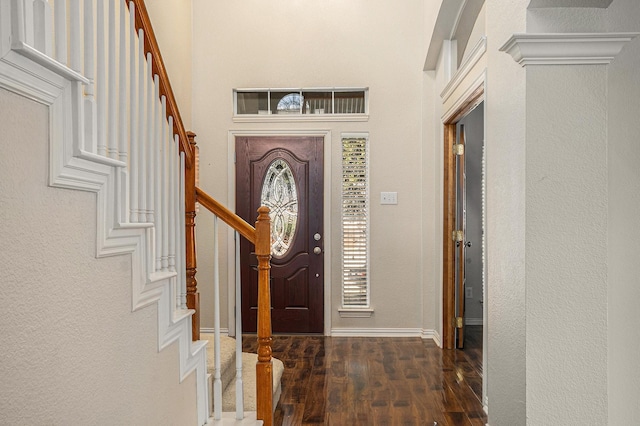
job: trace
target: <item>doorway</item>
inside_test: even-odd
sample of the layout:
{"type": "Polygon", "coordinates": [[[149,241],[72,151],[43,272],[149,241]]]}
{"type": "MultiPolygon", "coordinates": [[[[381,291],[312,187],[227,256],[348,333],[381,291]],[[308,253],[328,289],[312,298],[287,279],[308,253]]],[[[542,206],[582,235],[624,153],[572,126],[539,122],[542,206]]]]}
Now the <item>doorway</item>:
{"type": "MultiPolygon", "coordinates": [[[[456,314],[462,316],[464,328],[474,327],[477,335],[477,327],[483,326],[484,261],[483,190],[484,170],[483,166],[484,148],[484,105],[480,104],[459,121],[456,125],[457,138],[464,143],[464,156],[457,156],[462,173],[458,173],[459,181],[457,187],[457,215],[461,222],[458,228],[463,230],[463,241],[459,243],[462,249],[456,251],[457,272],[463,271],[461,276],[456,277],[458,291],[456,292],[457,306],[463,306],[462,310],[456,314]]],[[[458,330],[457,342],[459,348],[464,347],[466,338],[463,328],[458,330]]]]}
{"type": "Polygon", "coordinates": [[[480,86],[444,125],[444,200],[443,241],[443,349],[463,349],[465,341],[465,326],[481,327],[484,314],[483,298],[485,285],[484,197],[484,88],[480,86]]]}
{"type": "MultiPolygon", "coordinates": [[[[251,224],[255,221],[257,208],[261,205],[267,205],[271,210],[272,231],[271,242],[271,280],[272,328],[274,333],[322,333],[324,329],[324,320],[323,177],[323,137],[303,136],[235,137],[236,161],[236,213],[251,224]]],[[[241,311],[244,331],[255,332],[257,323],[257,260],[250,243],[243,240],[240,247],[242,303],[241,311]]]]}

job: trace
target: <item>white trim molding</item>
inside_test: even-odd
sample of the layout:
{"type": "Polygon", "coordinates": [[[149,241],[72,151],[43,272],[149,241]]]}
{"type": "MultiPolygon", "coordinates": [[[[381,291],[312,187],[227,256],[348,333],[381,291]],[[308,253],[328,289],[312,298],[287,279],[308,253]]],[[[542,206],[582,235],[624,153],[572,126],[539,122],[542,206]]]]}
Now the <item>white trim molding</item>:
{"type": "Polygon", "coordinates": [[[530,65],[581,65],[610,64],[625,44],[640,34],[636,32],[624,32],[622,33],[550,33],[528,34],[514,34],[499,50],[510,54],[516,62],[523,66],[530,65]]]}
{"type": "MultiPolygon", "coordinates": [[[[209,333],[213,334],[215,331],[215,329],[214,328],[206,327],[201,327],[200,330],[201,333],[209,333]]],[[[227,328],[220,328],[220,333],[223,335],[229,335],[229,329],[227,328]]]]}
{"type": "Polygon", "coordinates": [[[473,68],[480,60],[484,55],[487,49],[487,37],[481,37],[477,43],[472,49],[470,53],[461,65],[458,70],[445,87],[441,94],[441,97],[444,104],[451,96],[469,74],[473,68]]]}
{"type": "Polygon", "coordinates": [[[254,116],[234,116],[232,119],[234,123],[284,123],[307,122],[365,122],[369,121],[369,114],[312,114],[302,115],[284,115],[280,116],[276,115],[254,116]]]}
{"type": "MultiPolygon", "coordinates": [[[[471,84],[470,83],[463,94],[457,98],[457,99],[447,110],[441,117],[443,123],[449,122],[454,115],[459,112],[463,104],[469,101],[471,97],[478,89],[483,88],[486,92],[486,80],[487,72],[486,67],[471,84]]],[[[484,101],[484,95],[481,100],[484,101]]]]}
{"type": "Polygon", "coordinates": [[[421,334],[421,338],[425,340],[430,339],[432,339],[437,346],[441,348],[442,346],[440,335],[437,330],[431,329],[423,329],[421,334]]]}
{"type": "Polygon", "coordinates": [[[337,309],[341,318],[370,318],[374,313],[374,308],[360,308],[350,307],[346,308],[342,307],[337,309]]]}
{"type": "MultiPolygon", "coordinates": [[[[229,130],[227,134],[228,157],[227,162],[228,170],[227,187],[228,193],[227,200],[228,206],[231,210],[235,210],[236,203],[235,194],[236,183],[235,174],[235,164],[236,160],[235,149],[235,137],[274,136],[312,136],[324,138],[323,151],[324,158],[323,179],[323,188],[324,194],[323,199],[324,207],[323,224],[324,234],[325,259],[331,259],[331,250],[332,242],[330,230],[332,226],[331,209],[331,169],[332,131],[328,129],[237,129],[229,130]]],[[[230,335],[235,335],[234,309],[235,301],[235,245],[233,232],[228,232],[227,244],[228,286],[228,322],[230,335]]],[[[324,325],[325,335],[330,335],[332,309],[331,282],[330,278],[332,269],[330,261],[324,261],[324,325]]]]}

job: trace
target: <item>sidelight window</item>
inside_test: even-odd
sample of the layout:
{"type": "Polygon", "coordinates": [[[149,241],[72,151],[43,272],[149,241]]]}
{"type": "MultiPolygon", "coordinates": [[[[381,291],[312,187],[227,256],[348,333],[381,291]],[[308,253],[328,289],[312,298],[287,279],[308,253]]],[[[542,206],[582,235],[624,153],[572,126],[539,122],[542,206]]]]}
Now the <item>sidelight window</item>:
{"type": "Polygon", "coordinates": [[[368,135],[342,135],[342,142],[342,304],[343,308],[368,308],[370,304],[369,288],[369,207],[368,168],[368,135]]]}

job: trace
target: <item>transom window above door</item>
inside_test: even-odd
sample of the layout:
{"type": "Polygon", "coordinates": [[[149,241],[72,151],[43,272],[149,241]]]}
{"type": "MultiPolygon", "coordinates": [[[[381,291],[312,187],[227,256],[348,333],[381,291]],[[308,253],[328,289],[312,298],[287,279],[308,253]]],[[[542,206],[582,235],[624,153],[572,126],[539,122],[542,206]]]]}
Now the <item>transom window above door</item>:
{"type": "Polygon", "coordinates": [[[315,88],[311,89],[234,89],[234,119],[266,118],[271,119],[317,119],[328,120],[353,119],[357,117],[366,120],[368,112],[368,88],[315,88]]]}

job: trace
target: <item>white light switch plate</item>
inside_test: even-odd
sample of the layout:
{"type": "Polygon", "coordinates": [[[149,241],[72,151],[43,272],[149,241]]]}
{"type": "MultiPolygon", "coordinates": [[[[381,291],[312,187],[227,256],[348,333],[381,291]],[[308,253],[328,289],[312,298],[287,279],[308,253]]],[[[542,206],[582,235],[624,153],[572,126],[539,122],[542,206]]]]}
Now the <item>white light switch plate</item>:
{"type": "Polygon", "coordinates": [[[381,204],[385,205],[396,205],[398,204],[397,197],[397,192],[381,192],[381,204]]]}

